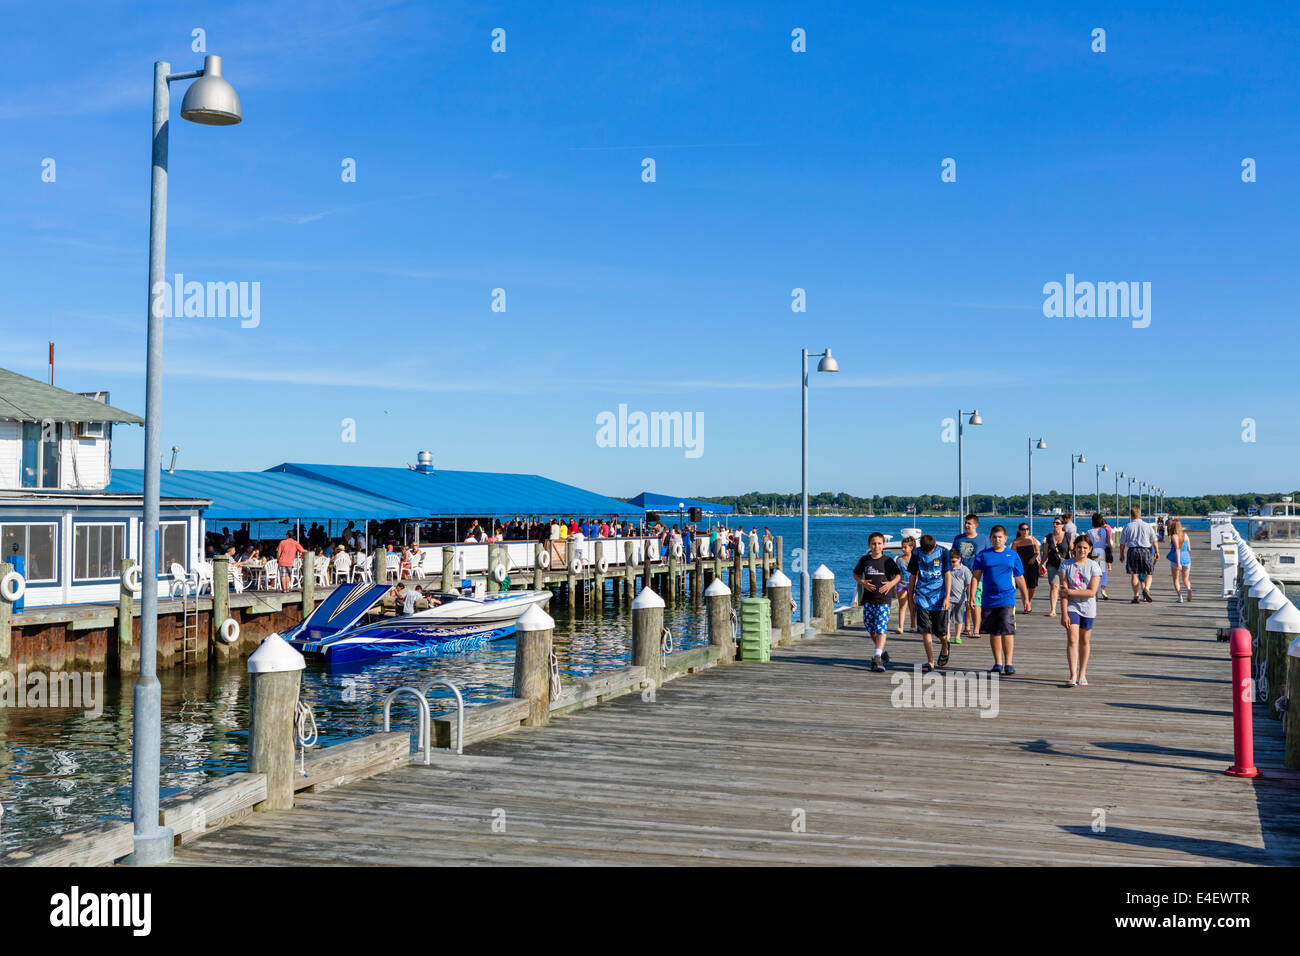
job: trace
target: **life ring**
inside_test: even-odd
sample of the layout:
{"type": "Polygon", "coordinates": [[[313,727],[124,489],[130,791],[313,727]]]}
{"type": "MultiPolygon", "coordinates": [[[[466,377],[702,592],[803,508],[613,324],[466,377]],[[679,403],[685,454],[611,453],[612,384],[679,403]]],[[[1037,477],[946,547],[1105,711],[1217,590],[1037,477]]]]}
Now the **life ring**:
{"type": "Polygon", "coordinates": [[[492,569],[492,575],[495,582],[499,584],[507,577],[507,570],[503,564],[499,563],[492,569]]]}
{"type": "Polygon", "coordinates": [[[725,560],[729,558],[728,548],[724,545],[719,545],[717,551],[717,555],[720,559],[725,560]]]}
{"type": "Polygon", "coordinates": [[[597,568],[600,574],[605,575],[608,571],[608,560],[602,555],[597,562],[597,568]]]}
{"type": "Polygon", "coordinates": [[[24,596],[26,587],[24,576],[15,570],[11,570],[0,579],[0,597],[11,603],[15,603],[24,596]]]}
{"type": "Polygon", "coordinates": [[[542,569],[549,569],[550,565],[550,557],[549,550],[544,548],[538,552],[537,559],[537,565],[542,569]]]}
{"type": "Polygon", "coordinates": [[[580,574],[583,569],[583,565],[581,556],[575,554],[570,563],[570,571],[576,574],[580,574]]]}
{"type": "Polygon", "coordinates": [[[224,643],[229,645],[234,643],[238,640],[240,633],[240,626],[238,622],[232,618],[227,618],[220,627],[218,633],[219,639],[224,643]]]}
{"type": "Polygon", "coordinates": [[[770,540],[764,541],[764,553],[770,557],[774,552],[774,543],[770,540]]]}
{"type": "Polygon", "coordinates": [[[683,545],[680,541],[676,541],[673,545],[672,555],[676,560],[681,560],[684,554],[684,549],[683,545]]]}
{"type": "Polygon", "coordinates": [[[123,571],[120,576],[122,586],[129,592],[133,594],[139,594],[142,588],[140,565],[133,564],[123,571]]]}
{"type": "Polygon", "coordinates": [[[654,561],[659,559],[659,542],[652,540],[647,543],[647,553],[649,560],[654,561]]]}

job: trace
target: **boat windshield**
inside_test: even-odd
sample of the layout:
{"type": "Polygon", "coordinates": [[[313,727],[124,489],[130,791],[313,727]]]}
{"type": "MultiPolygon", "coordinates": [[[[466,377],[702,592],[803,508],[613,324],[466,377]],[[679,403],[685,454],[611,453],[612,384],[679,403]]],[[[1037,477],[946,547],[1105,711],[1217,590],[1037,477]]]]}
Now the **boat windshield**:
{"type": "Polygon", "coordinates": [[[1252,518],[1249,523],[1249,537],[1251,541],[1283,543],[1300,545],[1300,516],[1287,517],[1252,518]]]}

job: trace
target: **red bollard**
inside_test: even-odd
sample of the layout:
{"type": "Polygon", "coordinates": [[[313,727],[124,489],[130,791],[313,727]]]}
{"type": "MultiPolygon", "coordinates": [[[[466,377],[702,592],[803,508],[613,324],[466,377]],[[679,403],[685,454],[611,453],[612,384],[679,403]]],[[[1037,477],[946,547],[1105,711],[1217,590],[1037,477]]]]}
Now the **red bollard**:
{"type": "Polygon", "coordinates": [[[1233,710],[1234,734],[1234,764],[1224,772],[1235,777],[1253,778],[1260,775],[1253,762],[1253,728],[1252,724],[1253,684],[1250,671],[1252,652],[1252,638],[1250,632],[1243,628],[1234,628],[1230,635],[1230,652],[1232,659],[1233,710]]]}

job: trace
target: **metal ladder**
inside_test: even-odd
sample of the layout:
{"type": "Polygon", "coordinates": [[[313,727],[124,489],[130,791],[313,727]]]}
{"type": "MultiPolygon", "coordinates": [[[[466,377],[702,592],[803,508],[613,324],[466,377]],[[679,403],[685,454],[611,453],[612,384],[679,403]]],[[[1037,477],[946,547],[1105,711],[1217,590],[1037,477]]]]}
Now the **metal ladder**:
{"type": "Polygon", "coordinates": [[[395,689],[386,696],[384,702],[384,732],[390,732],[391,728],[390,712],[393,700],[404,692],[416,696],[418,709],[417,750],[423,750],[425,765],[431,764],[430,735],[431,709],[426,695],[432,687],[440,685],[450,688],[457,700],[456,754],[463,755],[464,731],[464,705],[463,696],[456,684],[445,678],[438,678],[429,681],[419,689],[409,685],[404,685],[395,689]]]}
{"type": "Polygon", "coordinates": [[[198,601],[198,586],[188,580],[181,591],[182,609],[181,654],[182,664],[187,664],[197,662],[199,650],[198,601]]]}

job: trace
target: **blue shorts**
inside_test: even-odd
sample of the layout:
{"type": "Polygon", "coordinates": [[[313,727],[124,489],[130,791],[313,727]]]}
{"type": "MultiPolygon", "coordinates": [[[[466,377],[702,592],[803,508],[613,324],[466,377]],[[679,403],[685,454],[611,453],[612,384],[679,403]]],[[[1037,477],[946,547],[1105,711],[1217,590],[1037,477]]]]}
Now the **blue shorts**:
{"type": "Polygon", "coordinates": [[[890,604],[868,604],[862,605],[863,611],[864,626],[868,634],[883,634],[887,632],[890,612],[890,604]]]}
{"type": "Polygon", "coordinates": [[[1090,630],[1094,627],[1095,617],[1082,617],[1075,611],[1068,611],[1068,620],[1071,625],[1078,626],[1083,630],[1090,630]]]}

